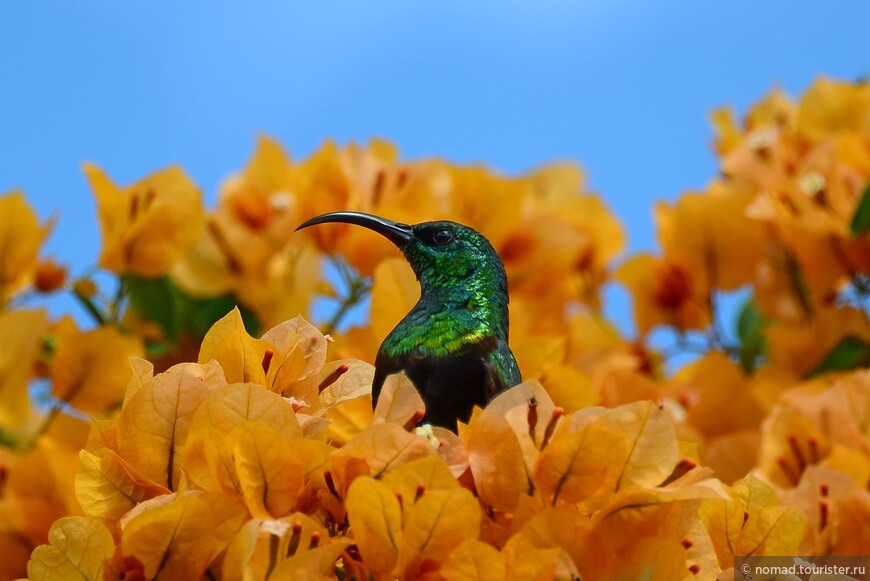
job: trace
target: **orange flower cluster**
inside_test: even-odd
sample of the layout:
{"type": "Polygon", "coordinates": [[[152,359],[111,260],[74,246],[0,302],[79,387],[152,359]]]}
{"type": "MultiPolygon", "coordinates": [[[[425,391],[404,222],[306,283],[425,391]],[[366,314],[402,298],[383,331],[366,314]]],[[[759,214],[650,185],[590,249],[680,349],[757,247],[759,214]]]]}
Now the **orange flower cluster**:
{"type": "Polygon", "coordinates": [[[722,173],[706,188],[654,209],[661,251],[617,259],[624,243],[622,228],[572,165],[553,166],[513,178],[436,159],[404,161],[387,142],[341,148],[329,143],[305,160],[293,161],[275,141],[262,137],[248,166],[222,184],[216,208],[204,209],[199,189],[180,168],[163,169],[127,187],[118,187],[95,165],[84,167],[97,200],[103,243],[97,265],[111,276],[68,276],[65,267],[39,254],[52,222],[41,223],[19,192],[0,196],[0,578],[264,578],[484,579],[569,578],[725,579],[736,555],[856,555],[870,552],[870,371],[870,85],[821,79],[796,102],[775,91],[738,122],[724,109],[713,114],[722,173]],[[378,345],[420,296],[413,273],[390,244],[364,229],[336,223],[294,234],[295,225],[317,214],[338,210],[364,211],[409,223],[452,218],[484,233],[504,260],[511,289],[511,345],[526,380],[474,414],[456,433],[418,426],[422,401],[405,376],[390,377],[374,413],[371,408],[372,361],[378,345]],[[625,285],[633,296],[637,337],[626,337],[606,320],[600,290],[614,281],[625,285]],[[58,290],[72,294],[95,324],[82,330],[69,316],[54,320],[30,303],[58,290]],[[722,325],[721,297],[735,290],[748,296],[731,333],[722,325]],[[303,320],[316,297],[336,304],[322,331],[303,320]],[[348,329],[345,314],[370,296],[369,322],[348,329]],[[676,344],[659,348],[649,337],[659,327],[673,330],[676,344]],[[666,363],[674,352],[698,354],[680,369],[666,363]],[[320,273],[326,257],[334,276],[320,273]]]}
{"type": "Polygon", "coordinates": [[[704,329],[710,324],[713,306],[709,296],[716,291],[730,291],[749,284],[754,286],[756,300],[763,313],[784,322],[805,322],[828,313],[847,284],[853,281],[865,286],[870,264],[870,241],[865,235],[870,219],[867,203],[857,212],[870,180],[870,85],[839,83],[820,79],[796,105],[778,90],[753,108],[739,127],[728,110],[719,110],[712,116],[719,135],[716,143],[722,174],[702,192],[689,192],[673,205],[659,204],[655,213],[663,256],[640,255],[622,265],[618,276],[632,289],[636,299],[636,315],[641,333],[661,323],[681,330],[704,329]]]}
{"type": "Polygon", "coordinates": [[[677,579],[721,571],[738,554],[781,554],[795,551],[804,533],[804,518],[799,509],[782,505],[769,486],[750,476],[729,488],[700,466],[690,445],[678,441],[671,418],[649,400],[609,409],[590,407],[566,416],[537,381],[526,382],[502,394],[455,435],[440,428],[415,428],[423,401],[404,375],[391,378],[373,414],[369,392],[373,369],[353,359],[325,364],[327,339],[300,318],[286,322],[255,339],[246,334],[239,312],[233,311],[206,334],[197,363],[180,364],[157,376],[148,361],[133,359],[134,372],[117,418],[94,421],[75,481],[76,497],[85,515],[58,520],[49,533],[49,543],[35,549],[27,568],[30,577],[64,579],[80,571],[88,578],[202,578],[207,572],[225,579],[262,578],[322,578],[338,570],[353,578],[512,579],[565,577],[677,579]],[[339,430],[335,417],[363,428],[339,430]]]}
{"type": "MultiPolygon", "coordinates": [[[[515,300],[538,304],[537,297],[545,291],[561,304],[578,299],[597,306],[599,286],[606,280],[606,265],[623,247],[621,227],[597,197],[582,193],[582,177],[573,166],[554,166],[517,179],[507,179],[477,167],[457,167],[438,160],[406,163],[399,161],[397,151],[386,142],[374,141],[367,150],[353,145],[342,150],[329,143],[305,161],[294,165],[276,142],[261,137],[256,153],[246,169],[225,182],[217,209],[207,218],[207,225],[198,244],[171,272],[172,279],[185,291],[201,297],[232,290],[265,324],[274,324],[306,310],[312,294],[323,289],[315,275],[321,254],[340,254],[360,275],[371,275],[385,259],[398,253],[375,234],[345,225],[332,225],[294,236],[294,230],[303,220],[328,211],[349,210],[373,213],[408,223],[449,218],[472,226],[489,238],[506,263],[515,300]]],[[[554,309],[538,309],[535,315],[553,317],[554,309]]]]}

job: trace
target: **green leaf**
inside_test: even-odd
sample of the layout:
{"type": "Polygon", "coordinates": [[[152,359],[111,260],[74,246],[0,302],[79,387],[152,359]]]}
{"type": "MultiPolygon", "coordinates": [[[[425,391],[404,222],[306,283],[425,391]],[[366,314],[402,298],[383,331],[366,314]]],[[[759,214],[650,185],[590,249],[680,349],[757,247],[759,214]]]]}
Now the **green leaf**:
{"type": "Polygon", "coordinates": [[[758,310],[754,300],[750,297],[741,308],[737,321],[737,335],[740,343],[739,356],[741,366],[750,373],[755,367],[758,358],[764,356],[767,350],[766,340],[763,332],[767,322],[758,310]]]}
{"type": "Polygon", "coordinates": [[[813,370],[809,372],[808,377],[812,377],[829,372],[850,370],[870,364],[870,344],[857,337],[851,336],[847,336],[838,343],[813,370]]]}
{"type": "Polygon", "coordinates": [[[130,306],[139,318],[157,323],[163,332],[165,340],[159,344],[166,348],[170,348],[177,343],[183,328],[183,315],[184,301],[180,292],[167,276],[154,279],[147,279],[127,274],[124,278],[124,283],[130,306]]]}
{"type": "MultiPolygon", "coordinates": [[[[237,298],[231,293],[212,298],[196,298],[188,296],[182,291],[166,276],[155,279],[147,279],[129,275],[123,279],[130,307],[139,318],[157,323],[163,332],[164,340],[159,342],[152,342],[147,345],[150,355],[160,355],[175,348],[182,335],[187,334],[198,340],[202,339],[213,324],[237,306],[237,298]]],[[[259,336],[261,325],[253,312],[238,304],[247,332],[255,337],[259,336]]]]}
{"type": "Polygon", "coordinates": [[[18,444],[18,440],[9,433],[0,428],[0,448],[8,448],[12,449],[16,448],[18,444]]]}
{"type": "Polygon", "coordinates": [[[850,226],[851,233],[854,237],[858,237],[870,230],[870,182],[868,182],[863,192],[861,199],[858,204],[850,226]]]}
{"type": "Polygon", "coordinates": [[[233,294],[226,294],[218,297],[203,299],[187,297],[187,303],[185,329],[198,339],[202,339],[213,324],[237,306],[240,310],[243,322],[248,333],[254,337],[259,337],[261,326],[254,313],[247,308],[238,304],[237,299],[233,294]]]}

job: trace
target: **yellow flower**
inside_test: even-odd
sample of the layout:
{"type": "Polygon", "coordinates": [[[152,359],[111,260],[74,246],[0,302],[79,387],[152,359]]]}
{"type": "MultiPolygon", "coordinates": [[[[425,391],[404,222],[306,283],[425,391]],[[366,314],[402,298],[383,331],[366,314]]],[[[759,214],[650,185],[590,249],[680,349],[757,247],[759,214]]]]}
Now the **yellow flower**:
{"type": "MultiPolygon", "coordinates": [[[[504,244],[495,246],[502,254],[510,280],[512,293],[531,297],[552,313],[560,313],[566,303],[578,300],[597,309],[600,305],[599,289],[609,277],[608,264],[624,247],[624,236],[622,227],[599,198],[584,191],[582,174],[577,167],[565,164],[543,168],[521,179],[525,187],[522,198],[515,202],[520,210],[519,220],[513,224],[504,244]],[[545,302],[538,301],[541,296],[548,296],[553,300],[545,302]]],[[[493,207],[505,202],[494,198],[488,206],[493,207]]]]}
{"type": "Polygon", "coordinates": [[[753,105],[746,117],[746,126],[748,131],[753,131],[757,129],[768,127],[786,127],[791,125],[796,109],[794,103],[782,90],[777,88],[753,105]]]}
{"type": "Polygon", "coordinates": [[[780,132],[785,128],[793,124],[795,106],[789,97],[777,88],[753,106],[747,114],[742,128],[735,120],[733,113],[729,108],[722,108],[712,111],[711,121],[717,134],[716,149],[719,155],[724,158],[737,148],[752,152],[759,157],[766,157],[770,152],[770,147],[780,132]]]}
{"type": "Polygon", "coordinates": [[[816,309],[832,302],[850,279],[867,271],[870,264],[870,238],[853,236],[851,225],[870,177],[870,88],[865,84],[855,84],[819,79],[803,96],[797,106],[777,90],[750,111],[742,128],[738,128],[728,115],[718,113],[716,122],[720,136],[721,164],[727,186],[750,195],[752,200],[743,202],[747,219],[731,216],[722,222],[738,234],[737,241],[753,240],[755,232],[763,232],[762,243],[746,244],[744,250],[752,251],[743,266],[727,267],[722,270],[732,273],[743,272],[742,282],[748,282],[746,269],[758,265],[755,274],[759,304],[767,313],[793,320],[810,317],[816,309]],[[731,226],[737,220],[741,227],[731,226]]]}
{"type": "Polygon", "coordinates": [[[246,168],[240,173],[231,177],[222,184],[218,207],[210,217],[209,230],[218,240],[232,267],[240,273],[252,273],[262,269],[272,256],[286,245],[300,219],[295,191],[296,169],[279,143],[267,137],[260,137],[253,157],[246,168]]]}
{"type": "Polygon", "coordinates": [[[681,331],[705,328],[709,320],[709,305],[706,291],[699,284],[693,272],[686,263],[679,259],[668,257],[658,258],[648,254],[641,254],[633,257],[621,265],[614,276],[628,288],[634,298],[634,315],[638,330],[642,335],[659,325],[671,326],[681,331]]]}
{"type": "Polygon", "coordinates": [[[15,310],[0,313],[0,425],[7,429],[20,427],[30,421],[32,417],[28,395],[28,383],[32,375],[47,324],[45,312],[39,310],[15,310]]]}
{"type": "Polygon", "coordinates": [[[158,277],[164,274],[194,246],[200,236],[203,222],[200,193],[197,187],[179,167],[171,167],[157,172],[125,188],[118,188],[98,166],[86,163],[84,170],[96,197],[103,238],[103,247],[100,258],[100,266],[119,274],[130,273],[145,277],[158,277]]]}
{"type": "MultiPolygon", "coordinates": [[[[451,178],[449,166],[437,160],[424,160],[407,163],[399,162],[397,149],[389,142],[374,140],[367,147],[351,144],[341,149],[329,142],[300,166],[300,197],[304,216],[309,217],[326,212],[340,210],[358,211],[380,215],[399,222],[412,224],[425,221],[444,219],[459,219],[451,194],[455,185],[451,178]]],[[[321,250],[326,254],[341,253],[362,275],[371,275],[382,260],[399,255],[399,251],[381,236],[367,230],[345,224],[331,224],[313,231],[310,235],[321,250]]]]}
{"type": "Polygon", "coordinates": [[[773,322],[767,332],[769,347],[770,364],[783,373],[799,378],[811,371],[846,337],[852,337],[865,341],[870,341],[870,322],[864,312],[853,308],[835,308],[829,306],[818,310],[813,318],[807,321],[778,320],[773,322]]]}
{"type": "Polygon", "coordinates": [[[799,104],[796,116],[796,133],[813,141],[818,141],[838,132],[857,132],[866,136],[870,135],[870,83],[849,83],[820,78],[804,95],[799,104]]]}
{"type": "Polygon", "coordinates": [[[752,196],[750,191],[719,181],[714,181],[705,192],[684,194],[672,207],[660,202],[655,209],[655,218],[658,228],[658,236],[664,252],[667,256],[678,257],[690,270],[702,288],[733,290],[753,280],[756,266],[764,251],[764,230],[762,225],[746,217],[745,209],[752,196]]]}
{"type": "Polygon", "coordinates": [[[291,242],[272,255],[261,271],[240,278],[235,292],[241,303],[253,310],[262,325],[272,326],[307,311],[313,296],[325,286],[319,277],[321,258],[310,244],[303,240],[297,240],[291,242]]]}
{"type": "Polygon", "coordinates": [[[130,374],[129,357],[142,355],[142,347],[137,339],[123,335],[113,327],[104,327],[82,332],[68,316],[55,325],[57,347],[52,363],[51,377],[53,385],[52,393],[56,398],[86,413],[97,414],[116,404],[123,398],[126,382],[130,374]]]}
{"type": "Polygon", "coordinates": [[[53,221],[40,225],[34,211],[30,208],[21,192],[14,191],[0,197],[0,309],[12,295],[30,282],[37,265],[38,252],[40,247],[53,225],[53,221]]]}

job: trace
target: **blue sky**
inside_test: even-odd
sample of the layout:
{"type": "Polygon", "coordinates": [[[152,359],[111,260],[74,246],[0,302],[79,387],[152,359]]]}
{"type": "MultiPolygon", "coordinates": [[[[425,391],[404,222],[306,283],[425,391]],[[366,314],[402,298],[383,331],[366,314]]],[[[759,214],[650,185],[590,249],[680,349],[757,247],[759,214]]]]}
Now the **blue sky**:
{"type": "MultiPolygon", "coordinates": [[[[258,132],[279,138],[296,157],[306,156],[328,137],[344,142],[382,136],[396,142],[406,158],[436,155],[458,162],[483,162],[512,174],[552,160],[573,160],[583,165],[592,188],[603,196],[628,229],[632,251],[654,247],[654,229],[650,215],[654,202],[703,185],[716,173],[707,114],[724,103],[741,111],[776,85],[798,95],[820,74],[849,79],[870,75],[870,2],[731,1],[727,2],[598,0],[574,1],[384,1],[104,2],[5,2],[0,9],[0,192],[21,187],[43,217],[57,211],[61,219],[46,249],[79,271],[94,261],[100,245],[93,200],[79,166],[93,160],[124,184],[170,163],[181,163],[213,202],[219,181],[246,162],[258,132]]],[[[614,295],[611,315],[624,323],[630,316],[624,298],[614,295]]]]}

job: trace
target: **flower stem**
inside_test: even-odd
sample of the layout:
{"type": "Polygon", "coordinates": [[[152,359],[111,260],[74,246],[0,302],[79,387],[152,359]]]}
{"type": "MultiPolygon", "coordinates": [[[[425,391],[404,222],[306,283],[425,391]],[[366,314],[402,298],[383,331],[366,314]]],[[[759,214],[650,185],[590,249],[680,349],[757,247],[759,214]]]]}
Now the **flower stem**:
{"type": "Polygon", "coordinates": [[[83,294],[77,289],[73,287],[72,291],[73,295],[83,307],[91,316],[99,326],[105,326],[107,322],[106,316],[93,301],[91,298],[83,294]]]}
{"type": "Polygon", "coordinates": [[[356,277],[349,280],[349,286],[348,293],[342,301],[337,310],[324,329],[324,334],[332,334],[340,324],[351,308],[360,303],[371,290],[371,284],[367,279],[356,277]]]}

